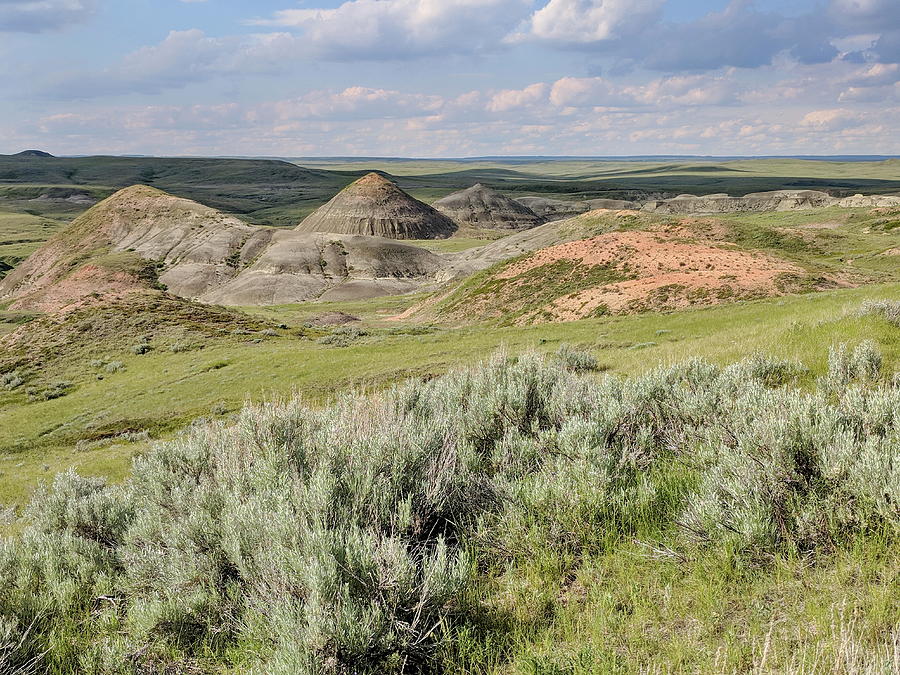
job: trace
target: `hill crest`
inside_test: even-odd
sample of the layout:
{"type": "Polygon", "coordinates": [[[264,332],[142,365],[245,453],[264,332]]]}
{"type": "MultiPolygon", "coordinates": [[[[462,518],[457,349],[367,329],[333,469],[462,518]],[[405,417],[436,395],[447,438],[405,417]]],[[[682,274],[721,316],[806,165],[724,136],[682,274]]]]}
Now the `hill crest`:
{"type": "Polygon", "coordinates": [[[454,193],[434,202],[433,207],[458,223],[478,228],[508,230],[526,230],[540,225],[547,221],[527,206],[485,185],[478,183],[470,188],[454,193]]]}
{"type": "Polygon", "coordinates": [[[394,183],[378,173],[371,172],[346,187],[297,226],[297,232],[326,232],[340,234],[378,236],[394,239],[433,239],[450,237],[458,228],[457,224],[445,215],[424,203],[410,196],[394,183]]]}

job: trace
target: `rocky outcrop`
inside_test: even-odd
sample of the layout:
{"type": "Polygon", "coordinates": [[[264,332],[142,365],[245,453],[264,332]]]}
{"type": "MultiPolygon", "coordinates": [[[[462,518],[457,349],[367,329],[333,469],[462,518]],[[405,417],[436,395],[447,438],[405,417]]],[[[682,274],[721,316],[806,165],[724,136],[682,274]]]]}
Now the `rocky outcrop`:
{"type": "Polygon", "coordinates": [[[826,193],[808,190],[780,190],[768,192],[752,193],[742,197],[735,197],[722,193],[703,196],[687,195],[680,195],[672,199],[647,202],[642,206],[642,210],[653,213],[676,215],[777,211],[787,211],[822,207],[831,205],[835,200],[826,193]]]}
{"type": "Polygon", "coordinates": [[[0,300],[13,300],[12,308],[53,311],[76,306],[86,297],[114,294],[118,297],[134,290],[163,286],[173,295],[226,305],[290,303],[314,299],[353,299],[408,292],[431,283],[446,262],[428,250],[379,237],[301,232],[253,226],[209,208],[142,185],[122,190],[76,219],[69,228],[54,237],[0,282],[0,300]]]}
{"type": "Polygon", "coordinates": [[[589,211],[590,207],[585,201],[578,201],[558,200],[535,196],[525,196],[514,199],[517,201],[548,221],[558,220],[571,217],[589,211]]]}
{"type": "Polygon", "coordinates": [[[590,210],[604,209],[613,210],[635,210],[641,208],[642,202],[613,199],[592,199],[585,202],[588,206],[590,210]]]}
{"type": "Polygon", "coordinates": [[[841,199],[836,202],[836,205],[845,208],[890,208],[900,206],[900,197],[896,196],[875,195],[867,196],[861,194],[857,194],[852,196],[841,199]]]}
{"type": "MultiPolygon", "coordinates": [[[[261,230],[237,219],[191,201],[175,197],[147,186],[135,186],[120,191],[83,214],[65,230],[51,239],[0,282],[0,298],[14,297],[18,306],[43,306],[40,296],[49,288],[62,282],[83,266],[99,260],[112,260],[115,266],[122,264],[119,258],[109,258],[109,254],[128,252],[138,260],[158,262],[162,273],[158,281],[171,285],[175,294],[189,296],[198,295],[238,272],[233,262],[261,230]],[[169,272],[183,266],[192,266],[205,273],[192,275],[189,282],[180,283],[185,275],[176,273],[168,279],[169,272]]],[[[147,274],[141,276],[147,284],[147,274]]],[[[127,267],[135,266],[131,260],[127,267]]]]}
{"type": "Polygon", "coordinates": [[[445,215],[408,195],[394,183],[377,173],[370,173],[347,187],[308,217],[295,229],[299,232],[326,232],[340,234],[377,236],[393,239],[432,239],[449,237],[458,229],[457,224],[445,215]]]}
{"type": "Polygon", "coordinates": [[[520,231],[529,229],[542,224],[547,221],[523,204],[499,192],[481,184],[476,184],[470,188],[454,193],[434,202],[433,207],[459,224],[476,228],[520,231]]]}
{"type": "Polygon", "coordinates": [[[860,194],[840,199],[823,192],[811,190],[781,190],[767,192],[751,193],[739,198],[723,193],[700,196],[685,194],[669,199],[658,199],[645,202],[605,199],[596,199],[580,201],[553,200],[540,197],[524,197],[516,199],[549,221],[566,218],[592,210],[602,209],[621,210],[642,210],[646,212],[665,215],[703,215],[710,214],[801,210],[834,206],[845,208],[882,208],[900,206],[900,197],[880,195],[866,196],[860,194]]]}
{"type": "Polygon", "coordinates": [[[260,257],[232,280],[200,297],[203,301],[226,305],[259,305],[292,303],[313,300],[342,300],[361,299],[410,292],[420,289],[432,282],[445,263],[439,256],[425,249],[382,238],[324,233],[304,233],[293,231],[276,231],[270,244],[260,257]]]}

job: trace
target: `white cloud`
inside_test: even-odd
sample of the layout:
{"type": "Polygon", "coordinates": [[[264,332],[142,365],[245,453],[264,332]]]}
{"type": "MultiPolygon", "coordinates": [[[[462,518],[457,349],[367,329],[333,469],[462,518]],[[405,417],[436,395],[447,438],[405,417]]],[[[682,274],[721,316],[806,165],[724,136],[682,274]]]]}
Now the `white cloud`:
{"type": "Polygon", "coordinates": [[[865,116],[857,112],[845,109],[829,109],[812,111],[803,116],[800,122],[801,126],[808,127],[821,131],[837,131],[860,126],[865,123],[865,116]]]}
{"type": "Polygon", "coordinates": [[[795,17],[759,10],[751,0],[732,0],[719,11],[713,11],[692,20],[680,22],[664,21],[661,9],[666,0],[550,0],[547,4],[536,10],[528,21],[507,40],[516,43],[538,41],[568,50],[580,50],[611,57],[619,71],[629,67],[644,68],[665,72],[709,71],[727,67],[756,68],[770,64],[785,52],[801,63],[827,63],[839,54],[830,39],[843,34],[818,11],[795,17]]]}
{"type": "Polygon", "coordinates": [[[900,80],[900,64],[888,64],[876,63],[862,69],[847,79],[857,86],[880,86],[894,83],[900,80]]]}
{"type": "MultiPolygon", "coordinates": [[[[20,146],[44,147],[57,153],[85,152],[183,154],[453,156],[496,154],[806,154],[900,152],[900,109],[883,107],[868,113],[846,108],[812,110],[764,107],[751,111],[715,106],[656,109],[626,109],[570,108],[562,124],[559,109],[548,97],[530,102],[507,117],[487,109],[501,92],[475,93],[444,99],[427,94],[355,87],[335,92],[314,92],[295,99],[254,104],[114,107],[103,110],[52,114],[10,130],[20,146]],[[386,106],[396,110],[393,117],[382,116],[386,106]]],[[[677,83],[668,85],[678,89],[686,86],[677,83]]]]}
{"type": "Polygon", "coordinates": [[[566,77],[554,82],[550,94],[550,101],[558,107],[606,107],[619,108],[660,107],[664,106],[677,107],[724,105],[733,103],[735,84],[726,76],[710,76],[694,75],[660,78],[641,84],[618,85],[612,81],[601,77],[589,78],[566,77]]]}
{"type": "Polygon", "coordinates": [[[369,120],[374,119],[406,119],[436,114],[444,104],[444,99],[438,96],[422,94],[409,94],[398,91],[354,86],[338,92],[314,91],[297,98],[262,106],[262,110],[270,110],[279,123],[301,120],[319,119],[330,121],[369,120]]]}
{"type": "Polygon", "coordinates": [[[491,112],[499,113],[517,109],[540,102],[545,100],[548,92],[548,86],[544,83],[537,83],[520,90],[502,90],[492,95],[487,105],[487,109],[491,112]]]}
{"type": "Polygon", "coordinates": [[[537,10],[531,17],[524,31],[515,36],[513,40],[535,39],[567,43],[592,43],[620,38],[638,30],[653,22],[665,0],[551,0],[547,5],[537,10]]]}
{"type": "Polygon", "coordinates": [[[532,0],[350,0],[333,9],[290,9],[279,11],[270,19],[254,20],[254,24],[289,28],[301,32],[305,43],[314,55],[337,60],[372,59],[391,59],[432,54],[463,53],[495,50],[501,39],[528,13],[532,0]]]}
{"type": "Polygon", "coordinates": [[[846,34],[871,31],[878,32],[898,27],[900,23],[900,5],[894,0],[831,0],[827,10],[828,15],[836,25],[844,28],[846,34]]]}

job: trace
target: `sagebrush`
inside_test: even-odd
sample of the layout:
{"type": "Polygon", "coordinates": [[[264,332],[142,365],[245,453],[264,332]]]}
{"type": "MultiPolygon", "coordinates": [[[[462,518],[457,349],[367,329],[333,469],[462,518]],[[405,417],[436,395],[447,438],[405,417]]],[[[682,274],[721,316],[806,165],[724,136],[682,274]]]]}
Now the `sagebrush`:
{"type": "MultiPolygon", "coordinates": [[[[698,360],[628,380],[579,374],[598,366],[588,357],[565,350],[548,362],[535,355],[498,355],[483,365],[428,381],[412,381],[377,394],[346,394],[324,409],[312,409],[298,399],[247,407],[234,423],[201,423],[135,461],[132,477],[122,486],[65,473],[39,492],[22,517],[23,532],[0,546],[0,672],[212,672],[225,665],[256,673],[437,672],[451,670],[460,637],[485,630],[470,591],[495,569],[509,569],[551,554],[571,560],[641,537],[686,560],[712,550],[738,568],[765,568],[777,555],[819,557],[870,537],[893,543],[900,531],[900,391],[884,381],[871,345],[834,350],[832,370],[812,392],[792,385],[803,372],[801,365],[758,357],[724,368],[698,360]]],[[[871,658],[889,669],[891,649],[878,647],[871,658]]]]}

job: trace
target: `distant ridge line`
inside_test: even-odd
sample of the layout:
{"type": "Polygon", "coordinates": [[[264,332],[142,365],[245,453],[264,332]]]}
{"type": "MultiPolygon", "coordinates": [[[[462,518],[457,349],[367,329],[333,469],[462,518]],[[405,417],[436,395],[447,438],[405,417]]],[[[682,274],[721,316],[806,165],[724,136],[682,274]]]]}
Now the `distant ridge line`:
{"type": "Polygon", "coordinates": [[[729,161],[752,160],[794,160],[817,161],[870,162],[895,160],[900,159],[900,155],[612,155],[604,156],[552,155],[492,155],[461,157],[418,157],[346,156],[342,155],[326,156],[223,155],[169,155],[127,154],[117,155],[104,153],[92,154],[52,155],[30,150],[6,155],[0,153],[0,157],[37,156],[64,159],[103,157],[141,159],[203,159],[258,160],[297,162],[304,161],[362,162],[366,161],[397,162],[419,161],[424,162],[469,162],[490,161],[513,162],[556,161],[729,161]]]}
{"type": "Polygon", "coordinates": [[[692,160],[723,161],[746,160],[775,160],[780,159],[822,161],[883,161],[900,159],[900,155],[722,155],[626,155],[590,156],[545,155],[523,156],[485,155],[487,156],[426,158],[410,157],[344,156],[303,156],[282,158],[292,161],[308,160],[323,161],[409,161],[437,162],[446,161],[466,162],[489,161],[651,161],[692,160]]]}

